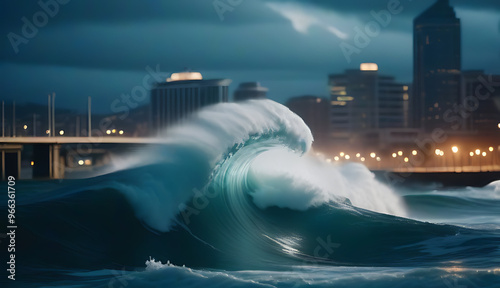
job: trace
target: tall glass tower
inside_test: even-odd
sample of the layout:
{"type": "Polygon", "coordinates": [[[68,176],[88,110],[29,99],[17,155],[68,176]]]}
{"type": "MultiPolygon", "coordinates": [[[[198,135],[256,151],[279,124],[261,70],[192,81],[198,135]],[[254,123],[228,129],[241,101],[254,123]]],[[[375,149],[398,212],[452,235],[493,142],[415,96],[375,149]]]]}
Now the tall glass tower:
{"type": "Polygon", "coordinates": [[[426,10],[414,20],[414,89],[412,105],[413,120],[415,127],[423,128],[429,130],[438,127],[444,127],[447,123],[442,119],[445,111],[452,108],[454,104],[459,104],[460,96],[461,47],[461,32],[460,19],[456,17],[455,11],[450,5],[448,0],[438,0],[435,4],[426,10]]]}

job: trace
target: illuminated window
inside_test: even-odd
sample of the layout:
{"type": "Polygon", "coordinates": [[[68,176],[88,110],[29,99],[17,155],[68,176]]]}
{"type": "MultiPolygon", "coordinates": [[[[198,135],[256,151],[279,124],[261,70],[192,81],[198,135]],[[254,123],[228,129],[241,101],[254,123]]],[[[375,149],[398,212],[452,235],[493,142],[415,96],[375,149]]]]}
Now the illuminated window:
{"type": "Polygon", "coordinates": [[[342,86],[335,86],[337,87],[332,87],[331,90],[335,92],[344,91],[346,90],[346,87],[342,86]]]}
{"type": "Polygon", "coordinates": [[[335,106],[345,106],[347,103],[344,101],[332,101],[331,104],[335,106]]]}

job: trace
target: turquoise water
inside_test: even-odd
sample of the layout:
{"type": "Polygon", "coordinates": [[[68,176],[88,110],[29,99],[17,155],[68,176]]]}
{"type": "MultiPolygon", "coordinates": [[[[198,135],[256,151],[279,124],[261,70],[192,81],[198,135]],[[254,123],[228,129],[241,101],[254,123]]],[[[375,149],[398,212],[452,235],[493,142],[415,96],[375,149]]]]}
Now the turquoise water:
{"type": "MultiPolygon", "coordinates": [[[[500,181],[482,188],[462,188],[441,190],[389,187],[378,182],[370,171],[360,164],[333,165],[310,152],[312,137],[309,130],[300,118],[281,105],[270,101],[255,101],[242,104],[221,104],[204,110],[190,121],[164,135],[165,142],[116,160],[107,171],[88,179],[38,182],[17,182],[16,281],[0,280],[12,287],[407,287],[500,287],[500,181]]],[[[2,259],[7,259],[6,249],[1,250],[2,259]]]]}

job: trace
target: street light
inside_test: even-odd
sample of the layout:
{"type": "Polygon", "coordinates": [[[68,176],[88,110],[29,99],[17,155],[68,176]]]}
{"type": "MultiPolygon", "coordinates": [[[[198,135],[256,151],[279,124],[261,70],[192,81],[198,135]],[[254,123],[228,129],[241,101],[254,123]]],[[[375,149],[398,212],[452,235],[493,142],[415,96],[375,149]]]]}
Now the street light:
{"type": "Polygon", "coordinates": [[[408,163],[409,162],[409,158],[407,157],[405,157],[404,160],[404,162],[408,163]]]}
{"type": "MultiPolygon", "coordinates": [[[[479,153],[477,152],[481,152],[478,150],[480,149],[476,150],[476,153],[478,156],[481,155],[484,157],[486,157],[487,153],[485,152],[479,153]]],[[[482,172],[482,161],[480,156],[479,158],[480,168],[480,172],[482,172]]]]}
{"type": "Polygon", "coordinates": [[[403,155],[403,151],[398,151],[398,155],[401,156],[403,155]]]}
{"type": "Polygon", "coordinates": [[[28,126],[26,125],[23,126],[24,130],[27,130],[28,126]]]}
{"type": "Polygon", "coordinates": [[[65,130],[60,130],[59,133],[62,137],[63,136],[65,132],[63,131],[65,130]]]}
{"type": "Polygon", "coordinates": [[[370,155],[371,158],[375,158],[376,157],[376,153],[372,152],[370,155]]]}
{"type": "Polygon", "coordinates": [[[350,155],[345,155],[345,159],[348,160],[350,159],[350,155]]]}
{"type": "Polygon", "coordinates": [[[476,149],[475,152],[476,155],[480,155],[481,153],[480,149],[476,149]]]}
{"type": "Polygon", "coordinates": [[[471,151],[469,154],[470,155],[469,164],[470,168],[472,169],[473,165],[473,158],[475,154],[475,153],[471,151]]]}
{"type": "Polygon", "coordinates": [[[396,152],[395,154],[394,152],[392,155],[393,158],[396,158],[397,156],[396,152]]]}
{"type": "Polygon", "coordinates": [[[435,154],[438,156],[440,156],[441,150],[439,149],[435,149],[435,154]]]}
{"type": "Polygon", "coordinates": [[[334,159],[335,161],[339,161],[340,158],[337,156],[335,156],[334,159]]]}
{"type": "Polygon", "coordinates": [[[340,157],[344,157],[345,155],[345,153],[344,152],[340,152],[339,156],[340,154],[340,157]]]}
{"type": "Polygon", "coordinates": [[[455,155],[459,150],[457,146],[453,146],[451,149],[453,153],[452,157],[453,163],[453,168],[454,172],[456,172],[455,157],[455,155]]]}
{"type": "Polygon", "coordinates": [[[123,129],[122,131],[121,129],[119,132],[120,135],[123,135],[124,133],[123,129]]]}
{"type": "Polygon", "coordinates": [[[356,155],[357,158],[360,158],[361,156],[360,152],[359,154],[358,152],[356,155]]]}
{"type": "Polygon", "coordinates": [[[361,157],[362,158],[360,159],[363,163],[366,159],[363,157],[361,157]]]}
{"type": "Polygon", "coordinates": [[[416,150],[413,150],[412,153],[412,155],[416,156],[418,153],[416,150]]]}
{"type": "MultiPolygon", "coordinates": [[[[495,153],[492,153],[491,157],[491,161],[493,168],[492,167],[493,171],[495,169],[496,161],[496,157],[497,157],[495,153]]],[[[492,152],[494,151],[494,147],[489,147],[489,151],[492,152]]]]}

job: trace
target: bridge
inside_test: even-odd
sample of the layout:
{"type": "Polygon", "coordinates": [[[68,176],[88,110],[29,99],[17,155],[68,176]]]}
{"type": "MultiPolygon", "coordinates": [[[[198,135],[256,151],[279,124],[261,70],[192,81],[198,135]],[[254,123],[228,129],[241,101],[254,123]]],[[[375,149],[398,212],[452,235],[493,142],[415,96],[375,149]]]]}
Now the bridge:
{"type": "Polygon", "coordinates": [[[64,175],[65,162],[61,155],[61,146],[72,144],[90,145],[111,144],[123,144],[127,145],[140,144],[158,144],[165,141],[160,138],[148,138],[109,136],[105,137],[0,137],[1,167],[1,179],[5,180],[7,176],[14,176],[18,179],[21,174],[21,152],[25,145],[33,145],[33,163],[37,163],[33,167],[33,179],[61,179],[64,175]]]}

